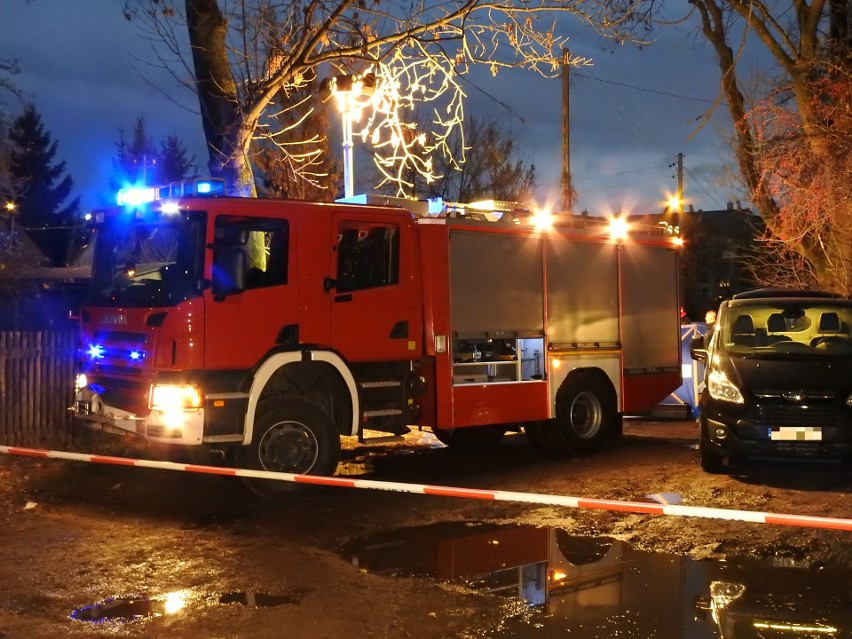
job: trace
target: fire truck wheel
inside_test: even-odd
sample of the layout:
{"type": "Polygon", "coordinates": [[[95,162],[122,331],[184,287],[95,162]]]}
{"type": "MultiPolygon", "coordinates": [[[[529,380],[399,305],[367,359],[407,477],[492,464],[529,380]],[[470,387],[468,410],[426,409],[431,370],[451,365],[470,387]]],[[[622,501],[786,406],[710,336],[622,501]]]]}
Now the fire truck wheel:
{"type": "MultiPolygon", "coordinates": [[[[329,416],[307,400],[300,398],[288,398],[284,400],[271,399],[260,403],[251,445],[241,449],[241,460],[246,468],[298,474],[332,475],[337,467],[341,450],[339,437],[329,416]]],[[[293,490],[294,484],[287,482],[264,480],[249,480],[249,487],[262,494],[274,494],[293,490]]]]}
{"type": "Polygon", "coordinates": [[[588,375],[579,375],[560,391],[557,407],[557,420],[566,439],[572,449],[580,453],[596,451],[617,432],[617,421],[618,415],[615,408],[615,399],[611,389],[596,377],[588,375]]]}
{"type": "Polygon", "coordinates": [[[439,441],[450,447],[466,450],[473,450],[492,447],[498,444],[506,433],[507,428],[502,425],[493,425],[491,426],[481,426],[456,429],[448,429],[432,428],[433,433],[439,441]]]}

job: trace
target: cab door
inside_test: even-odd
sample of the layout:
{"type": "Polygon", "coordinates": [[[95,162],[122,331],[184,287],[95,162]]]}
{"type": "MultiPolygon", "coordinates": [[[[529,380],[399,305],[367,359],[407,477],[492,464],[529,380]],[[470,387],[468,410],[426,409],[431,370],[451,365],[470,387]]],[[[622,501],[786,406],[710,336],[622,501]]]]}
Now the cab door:
{"type": "Polygon", "coordinates": [[[326,288],[331,298],[331,346],[351,362],[414,360],[422,351],[422,319],[419,277],[415,270],[417,262],[416,228],[412,220],[401,215],[339,213],[334,216],[330,276],[326,281],[326,288]]]}

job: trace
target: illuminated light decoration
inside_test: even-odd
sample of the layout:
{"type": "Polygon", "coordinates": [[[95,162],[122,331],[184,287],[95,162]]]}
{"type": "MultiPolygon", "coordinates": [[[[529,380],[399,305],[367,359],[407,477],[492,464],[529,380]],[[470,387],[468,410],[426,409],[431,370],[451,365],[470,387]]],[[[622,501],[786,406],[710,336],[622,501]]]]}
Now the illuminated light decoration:
{"type": "Polygon", "coordinates": [[[99,344],[91,344],[87,350],[87,353],[90,359],[101,359],[104,357],[105,351],[104,347],[99,344]]]}
{"type": "Polygon", "coordinates": [[[200,408],[201,404],[201,392],[197,386],[191,385],[157,384],[152,386],[151,393],[150,408],[154,410],[158,410],[166,412],[177,410],[196,410],[200,408]]]}
{"type": "Polygon", "coordinates": [[[75,378],[74,390],[75,394],[88,386],[88,378],[86,374],[82,373],[78,373],[75,378]]]}
{"type": "Polygon", "coordinates": [[[626,219],[620,216],[614,216],[609,219],[608,233],[612,239],[620,241],[627,238],[629,230],[629,224],[626,219]]]}
{"type": "Polygon", "coordinates": [[[429,184],[441,176],[435,174],[431,156],[437,151],[448,157],[456,169],[464,159],[452,157],[450,135],[457,131],[463,136],[462,126],[464,93],[459,84],[459,77],[451,63],[430,53],[425,44],[415,39],[410,39],[404,47],[397,48],[387,61],[374,63],[368,75],[375,78],[370,99],[358,98],[358,108],[351,110],[351,125],[365,117],[363,126],[352,133],[373,146],[373,160],[380,174],[380,180],[376,188],[391,184],[396,187],[396,195],[404,197],[410,195],[414,188],[412,176],[417,174],[429,184]],[[420,131],[416,122],[406,121],[422,102],[436,104],[431,114],[429,132],[420,131]]]}
{"type": "Polygon", "coordinates": [[[754,628],[764,630],[774,630],[782,632],[807,633],[821,633],[834,635],[841,630],[837,627],[818,624],[812,625],[793,622],[777,621],[772,622],[756,621],[752,623],[754,628]]]}

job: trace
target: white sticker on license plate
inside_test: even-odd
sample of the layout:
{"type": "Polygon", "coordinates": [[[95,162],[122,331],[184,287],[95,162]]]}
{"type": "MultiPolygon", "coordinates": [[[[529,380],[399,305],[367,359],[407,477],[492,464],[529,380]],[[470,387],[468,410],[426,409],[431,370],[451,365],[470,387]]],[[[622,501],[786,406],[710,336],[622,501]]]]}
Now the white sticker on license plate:
{"type": "Polygon", "coordinates": [[[774,441],[822,441],[822,431],[821,427],[785,426],[780,427],[774,427],[770,428],[770,439],[774,441]]]}

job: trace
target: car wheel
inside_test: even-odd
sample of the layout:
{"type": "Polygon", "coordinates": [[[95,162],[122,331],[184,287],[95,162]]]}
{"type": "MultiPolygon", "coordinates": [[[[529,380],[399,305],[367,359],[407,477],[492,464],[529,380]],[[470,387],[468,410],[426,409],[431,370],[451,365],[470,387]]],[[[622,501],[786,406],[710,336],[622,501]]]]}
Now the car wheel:
{"type": "MultiPolygon", "coordinates": [[[[240,449],[239,459],[243,468],[297,474],[333,475],[340,457],[340,439],[329,416],[317,406],[304,399],[291,397],[282,400],[270,399],[262,402],[258,409],[258,418],[255,422],[251,445],[240,449]]],[[[291,482],[248,478],[247,483],[252,490],[266,496],[292,491],[296,485],[291,482]]]]}

